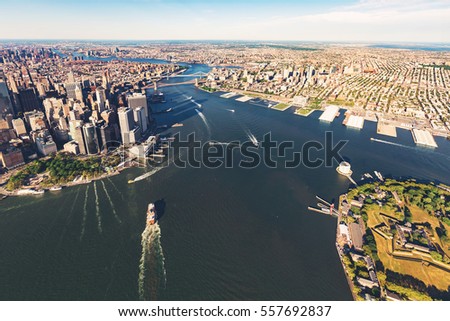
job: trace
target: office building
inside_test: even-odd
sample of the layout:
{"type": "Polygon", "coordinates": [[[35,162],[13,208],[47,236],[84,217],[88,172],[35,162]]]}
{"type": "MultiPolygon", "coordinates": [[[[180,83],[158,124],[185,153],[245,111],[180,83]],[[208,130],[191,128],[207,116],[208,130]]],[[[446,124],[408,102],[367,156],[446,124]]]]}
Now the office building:
{"type": "Polygon", "coordinates": [[[146,119],[148,120],[148,107],[147,98],[145,94],[138,93],[134,93],[134,94],[127,97],[127,99],[128,107],[134,109],[138,107],[143,107],[145,114],[146,119]]]}
{"type": "Polygon", "coordinates": [[[99,145],[97,135],[96,127],[91,123],[86,123],[88,124],[83,125],[83,130],[84,138],[86,149],[87,154],[97,154],[99,151],[99,145]]]}
{"type": "Polygon", "coordinates": [[[74,140],[70,141],[65,144],[64,145],[64,151],[69,152],[67,153],[71,153],[75,155],[81,154],[80,153],[80,151],[78,142],[74,140]]]}
{"type": "Polygon", "coordinates": [[[118,115],[122,142],[124,145],[128,145],[131,143],[130,140],[130,131],[134,128],[134,124],[133,113],[132,109],[126,107],[122,107],[118,109],[118,115]]]}
{"type": "Polygon", "coordinates": [[[107,99],[106,97],[106,93],[105,89],[101,86],[100,86],[96,88],[96,99],[99,113],[102,113],[106,108],[106,103],[107,99]]]}
{"type": "Polygon", "coordinates": [[[147,130],[148,125],[147,120],[144,109],[143,107],[136,107],[133,111],[134,116],[134,120],[136,124],[140,127],[141,133],[145,133],[147,130]]]}
{"type": "Polygon", "coordinates": [[[4,117],[4,115],[9,114],[10,114],[14,115],[14,111],[12,103],[9,94],[8,88],[5,82],[4,81],[0,81],[0,118],[4,117]]]}
{"type": "Polygon", "coordinates": [[[8,169],[11,169],[21,165],[25,164],[23,155],[20,149],[16,148],[9,148],[8,150],[0,152],[0,160],[2,164],[2,166],[8,169]]]}
{"type": "Polygon", "coordinates": [[[79,149],[80,154],[87,154],[84,137],[83,131],[83,127],[80,125],[78,126],[76,126],[74,130],[74,135],[73,139],[78,143],[79,149]]]}
{"type": "Polygon", "coordinates": [[[57,152],[57,148],[56,144],[53,140],[52,136],[50,135],[44,134],[40,134],[36,137],[35,141],[36,145],[38,151],[41,155],[46,156],[57,152]]]}
{"type": "Polygon", "coordinates": [[[27,134],[27,132],[24,121],[20,118],[16,119],[13,119],[12,122],[13,128],[18,136],[27,134]]]}

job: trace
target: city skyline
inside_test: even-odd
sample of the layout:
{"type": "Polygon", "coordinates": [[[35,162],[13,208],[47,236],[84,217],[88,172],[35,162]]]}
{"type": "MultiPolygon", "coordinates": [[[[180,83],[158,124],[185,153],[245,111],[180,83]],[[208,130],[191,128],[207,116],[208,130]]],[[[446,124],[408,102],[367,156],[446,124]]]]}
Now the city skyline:
{"type": "Polygon", "coordinates": [[[183,2],[176,0],[163,1],[153,0],[135,0],[128,2],[97,0],[62,3],[51,0],[25,1],[20,3],[0,0],[4,12],[9,12],[0,23],[0,39],[58,39],[77,40],[82,39],[125,40],[203,40],[207,39],[222,40],[299,41],[374,42],[428,42],[445,43],[450,42],[450,35],[444,31],[450,30],[450,0],[432,1],[417,0],[411,1],[396,0],[390,1],[358,0],[318,1],[312,4],[307,1],[284,1],[282,4],[249,0],[243,2],[233,1],[225,3],[221,1],[208,2],[203,0],[183,2]]]}

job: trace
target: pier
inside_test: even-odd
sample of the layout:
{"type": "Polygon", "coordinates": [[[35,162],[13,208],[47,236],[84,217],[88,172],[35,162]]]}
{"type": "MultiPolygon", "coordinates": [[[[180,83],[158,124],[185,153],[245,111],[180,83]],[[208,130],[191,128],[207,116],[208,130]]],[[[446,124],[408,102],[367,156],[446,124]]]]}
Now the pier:
{"type": "Polygon", "coordinates": [[[430,132],[426,130],[414,129],[413,128],[411,132],[413,137],[414,142],[418,145],[435,148],[439,147],[438,146],[434,138],[430,132]]]}
{"type": "Polygon", "coordinates": [[[327,122],[333,122],[338,113],[340,108],[338,106],[332,105],[330,105],[326,107],[325,110],[319,118],[319,120],[327,122]]]}
{"type": "Polygon", "coordinates": [[[335,209],[334,204],[332,204],[330,203],[318,196],[316,196],[316,199],[320,202],[316,205],[320,207],[318,208],[308,206],[308,210],[327,215],[338,217],[339,215],[338,211],[335,209]]]}

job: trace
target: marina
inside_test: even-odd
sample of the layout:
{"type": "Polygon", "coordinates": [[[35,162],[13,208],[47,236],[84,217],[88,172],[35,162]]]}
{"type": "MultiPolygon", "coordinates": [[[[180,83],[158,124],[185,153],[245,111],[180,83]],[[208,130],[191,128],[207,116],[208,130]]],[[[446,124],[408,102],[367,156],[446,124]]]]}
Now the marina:
{"type": "Polygon", "coordinates": [[[337,217],[339,216],[339,212],[335,209],[335,205],[331,203],[328,202],[322,198],[316,195],[316,199],[320,202],[316,203],[319,208],[308,206],[308,210],[323,214],[324,214],[337,217]]]}

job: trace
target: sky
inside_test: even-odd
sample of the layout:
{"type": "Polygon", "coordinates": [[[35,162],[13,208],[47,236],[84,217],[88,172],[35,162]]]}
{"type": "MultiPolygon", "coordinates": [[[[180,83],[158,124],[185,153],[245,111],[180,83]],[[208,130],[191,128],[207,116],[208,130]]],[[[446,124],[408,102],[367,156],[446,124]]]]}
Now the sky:
{"type": "Polygon", "coordinates": [[[450,43],[450,0],[317,0],[313,1],[297,0],[230,0],[226,1],[210,0],[81,0],[0,0],[0,39],[71,39],[126,40],[263,40],[362,42],[366,43],[381,42],[435,42],[450,43]]]}

